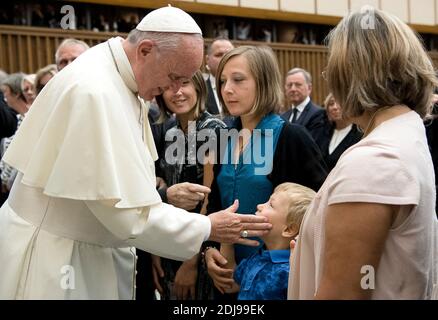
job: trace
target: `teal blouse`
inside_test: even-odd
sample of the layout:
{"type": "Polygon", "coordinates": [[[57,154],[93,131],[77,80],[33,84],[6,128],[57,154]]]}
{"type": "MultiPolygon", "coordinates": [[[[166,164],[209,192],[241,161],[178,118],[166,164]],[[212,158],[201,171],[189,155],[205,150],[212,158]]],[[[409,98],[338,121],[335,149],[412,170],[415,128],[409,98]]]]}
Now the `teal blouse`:
{"type": "MultiPolygon", "coordinates": [[[[222,160],[221,168],[217,178],[217,182],[220,193],[221,201],[223,208],[226,208],[233,204],[235,199],[239,199],[239,207],[237,212],[243,214],[255,214],[257,205],[266,202],[269,198],[273,191],[273,186],[267,175],[272,172],[274,154],[279,136],[285,122],[279,115],[270,113],[264,116],[253,131],[250,140],[239,157],[238,161],[233,161],[234,147],[238,138],[237,135],[232,136],[222,160]]],[[[236,244],[235,246],[235,255],[237,263],[255,253],[263,244],[262,240],[258,238],[254,238],[261,243],[259,247],[252,247],[236,244]]],[[[241,123],[239,118],[235,120],[234,126],[237,130],[241,130],[241,123]]]]}

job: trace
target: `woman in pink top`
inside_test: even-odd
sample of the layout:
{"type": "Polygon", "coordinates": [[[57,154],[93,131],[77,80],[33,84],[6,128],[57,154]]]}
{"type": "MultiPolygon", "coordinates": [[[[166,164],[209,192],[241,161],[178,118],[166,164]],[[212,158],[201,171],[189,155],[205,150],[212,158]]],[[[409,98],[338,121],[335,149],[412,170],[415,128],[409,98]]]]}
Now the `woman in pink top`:
{"type": "Polygon", "coordinates": [[[396,17],[378,10],[371,10],[353,13],[344,18],[329,36],[329,58],[326,72],[329,88],[342,107],[344,115],[364,131],[364,139],[345,151],[319,191],[306,214],[301,229],[299,239],[292,257],[288,297],[294,299],[430,299],[437,290],[437,219],[435,213],[435,191],[433,166],[421,118],[430,112],[433,89],[438,85],[431,62],[413,31],[404,23],[396,17]]]}

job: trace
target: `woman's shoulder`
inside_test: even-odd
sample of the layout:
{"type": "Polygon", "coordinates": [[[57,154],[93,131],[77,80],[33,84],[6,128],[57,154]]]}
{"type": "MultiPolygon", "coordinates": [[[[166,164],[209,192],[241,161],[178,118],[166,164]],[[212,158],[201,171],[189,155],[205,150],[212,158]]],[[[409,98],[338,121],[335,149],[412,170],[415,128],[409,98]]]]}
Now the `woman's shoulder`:
{"type": "Polygon", "coordinates": [[[310,134],[305,127],[298,124],[292,124],[288,122],[284,122],[281,128],[279,135],[279,146],[289,149],[291,147],[296,146],[300,146],[304,145],[306,146],[310,146],[315,144],[313,137],[310,134]]]}
{"type": "Polygon", "coordinates": [[[410,164],[410,157],[403,154],[401,149],[387,141],[364,141],[362,140],[346,150],[337,163],[336,168],[338,175],[358,178],[359,177],[365,182],[370,183],[375,182],[376,184],[392,182],[397,183],[407,183],[415,180],[415,165],[410,164]]]}

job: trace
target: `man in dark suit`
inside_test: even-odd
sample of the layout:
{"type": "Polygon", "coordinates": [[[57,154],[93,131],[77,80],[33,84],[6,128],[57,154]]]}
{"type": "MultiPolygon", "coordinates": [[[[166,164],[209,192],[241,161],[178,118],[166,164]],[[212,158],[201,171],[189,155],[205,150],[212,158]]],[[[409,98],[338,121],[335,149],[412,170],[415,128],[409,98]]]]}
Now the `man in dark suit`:
{"type": "Polygon", "coordinates": [[[17,126],[17,117],[14,111],[8,106],[4,100],[4,97],[2,92],[0,90],[0,139],[5,137],[9,137],[13,135],[15,133],[17,126]]]}
{"type": "Polygon", "coordinates": [[[222,114],[222,107],[220,104],[216,91],[216,82],[215,75],[216,77],[217,68],[221,59],[225,54],[225,53],[234,48],[233,44],[227,38],[219,37],[214,39],[207,49],[206,60],[206,69],[210,72],[205,75],[206,83],[208,92],[206,110],[211,114],[222,114]]]}
{"type": "Polygon", "coordinates": [[[17,128],[17,118],[16,114],[7,104],[4,98],[3,93],[1,90],[1,83],[7,78],[7,74],[2,70],[0,68],[0,140],[5,137],[9,137],[13,135],[17,128]]]}
{"type": "MultiPolygon", "coordinates": [[[[424,122],[426,127],[426,133],[434,167],[435,175],[435,185],[438,192],[438,88],[436,88],[435,93],[433,97],[433,107],[431,113],[431,115],[426,118],[424,122]]],[[[436,199],[436,208],[435,210],[438,217],[438,196],[436,199]]],[[[438,71],[437,73],[437,79],[438,77],[438,71]]]]}
{"type": "Polygon", "coordinates": [[[288,102],[291,107],[292,108],[281,115],[286,121],[304,126],[316,141],[319,136],[324,125],[324,117],[325,113],[322,108],[311,101],[310,96],[312,89],[312,79],[309,72],[300,68],[292,68],[287,74],[285,84],[285,91],[288,102]]]}

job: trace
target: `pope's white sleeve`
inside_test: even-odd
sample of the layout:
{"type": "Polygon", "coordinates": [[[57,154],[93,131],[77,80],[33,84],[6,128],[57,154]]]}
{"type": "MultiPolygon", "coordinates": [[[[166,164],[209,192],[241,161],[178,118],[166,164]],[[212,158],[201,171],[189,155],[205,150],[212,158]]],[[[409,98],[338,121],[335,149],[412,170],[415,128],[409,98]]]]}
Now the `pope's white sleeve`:
{"type": "Polygon", "coordinates": [[[125,209],[121,209],[108,205],[103,201],[85,201],[88,207],[104,226],[117,237],[127,242],[127,245],[133,246],[156,255],[176,260],[186,260],[192,257],[199,252],[202,242],[208,239],[211,229],[211,223],[209,218],[200,214],[191,213],[168,204],[161,203],[148,207],[125,209]]]}

